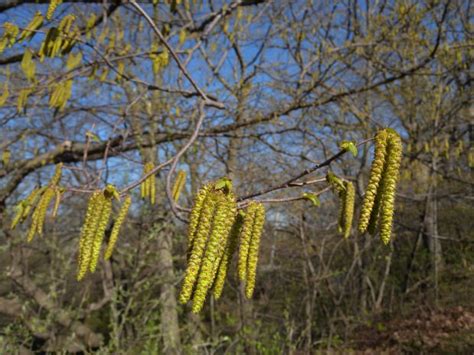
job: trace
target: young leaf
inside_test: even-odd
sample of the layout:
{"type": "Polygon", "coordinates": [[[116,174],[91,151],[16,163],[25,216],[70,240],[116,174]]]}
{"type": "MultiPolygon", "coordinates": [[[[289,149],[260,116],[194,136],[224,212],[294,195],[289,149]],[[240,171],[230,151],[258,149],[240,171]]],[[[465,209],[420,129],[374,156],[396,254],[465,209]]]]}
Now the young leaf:
{"type": "Polygon", "coordinates": [[[320,205],[320,201],[317,195],[313,193],[304,193],[303,196],[303,198],[312,202],[315,207],[319,207],[320,205]]]}
{"type": "Polygon", "coordinates": [[[346,151],[347,151],[351,152],[354,157],[356,157],[358,153],[358,150],[356,144],[352,141],[344,141],[340,143],[340,148],[346,151]]]}

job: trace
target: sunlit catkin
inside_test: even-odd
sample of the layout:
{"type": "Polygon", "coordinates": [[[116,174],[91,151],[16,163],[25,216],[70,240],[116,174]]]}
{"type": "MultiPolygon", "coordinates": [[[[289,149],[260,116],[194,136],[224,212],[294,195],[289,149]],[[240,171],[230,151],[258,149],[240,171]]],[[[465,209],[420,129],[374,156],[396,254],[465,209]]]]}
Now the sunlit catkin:
{"type": "Polygon", "coordinates": [[[252,229],[252,234],[249,249],[247,261],[247,267],[246,278],[245,291],[246,297],[250,299],[253,295],[256,279],[256,275],[258,260],[260,241],[263,230],[264,223],[265,219],[265,210],[263,204],[256,202],[254,202],[252,208],[254,215],[254,223],[252,229]]]}
{"type": "Polygon", "coordinates": [[[359,221],[359,230],[361,233],[365,232],[368,226],[371,214],[384,168],[386,158],[387,142],[388,134],[386,130],[380,130],[375,137],[375,146],[374,159],[372,163],[369,180],[364,199],[361,209],[359,221]]]}
{"type": "Polygon", "coordinates": [[[80,240],[79,244],[78,265],[77,280],[80,281],[84,277],[88,270],[90,264],[92,248],[93,245],[96,228],[101,215],[102,209],[103,196],[102,192],[97,191],[92,194],[89,200],[84,223],[81,232],[80,240]]]}
{"type": "Polygon", "coordinates": [[[243,223],[244,218],[242,213],[238,213],[236,216],[229,235],[226,245],[224,253],[218,267],[217,274],[214,282],[213,289],[213,294],[215,299],[219,299],[222,293],[226,278],[229,265],[236,250],[238,245],[238,240],[241,230],[243,223]]]}
{"type": "Polygon", "coordinates": [[[44,220],[46,216],[47,209],[55,193],[54,188],[48,187],[42,194],[34,211],[32,217],[32,221],[27,237],[28,242],[31,242],[35,235],[37,234],[41,236],[43,233],[44,220]]]}
{"type": "Polygon", "coordinates": [[[197,194],[194,200],[194,204],[191,212],[188,230],[188,250],[191,251],[192,247],[193,241],[195,237],[198,225],[200,221],[201,215],[202,210],[207,197],[212,190],[213,186],[212,184],[207,184],[201,188],[197,194]]]}
{"type": "Polygon", "coordinates": [[[398,181],[402,152],[402,142],[400,137],[394,130],[389,130],[389,135],[387,149],[386,170],[384,173],[384,180],[382,186],[382,197],[379,223],[380,229],[380,237],[385,244],[386,244],[390,241],[393,219],[395,199],[397,180],[398,181]]]}
{"type": "Polygon", "coordinates": [[[46,17],[47,20],[51,20],[56,9],[63,1],[64,0],[50,0],[50,2],[49,6],[47,10],[46,17]]]}
{"type": "Polygon", "coordinates": [[[64,193],[65,189],[57,187],[56,189],[55,187],[55,200],[52,216],[54,218],[56,217],[59,209],[59,207],[63,193],[64,193]]]}
{"type": "Polygon", "coordinates": [[[379,216],[382,203],[382,193],[384,181],[384,174],[386,173],[386,169],[385,169],[380,183],[377,190],[377,194],[374,203],[371,213],[367,229],[370,235],[375,235],[376,231],[377,231],[378,223],[379,216]]]}
{"type": "MultiPolygon", "coordinates": [[[[153,174],[149,176],[142,182],[142,183],[140,187],[141,191],[141,196],[143,199],[147,199],[149,200],[151,204],[155,204],[156,200],[156,188],[155,175],[153,174]]],[[[143,171],[143,175],[146,175],[150,173],[154,168],[154,164],[150,162],[149,162],[144,165],[143,171]]]]}
{"type": "Polygon", "coordinates": [[[228,235],[232,226],[233,218],[233,214],[235,214],[235,207],[228,203],[225,193],[217,190],[214,194],[216,202],[216,209],[212,224],[212,229],[209,235],[208,242],[206,247],[193,298],[192,313],[198,313],[202,308],[208,291],[213,283],[218,264],[223,254],[228,235]]]}
{"type": "Polygon", "coordinates": [[[51,202],[55,195],[55,189],[51,187],[48,187],[43,194],[41,198],[38,203],[38,207],[35,210],[34,214],[37,213],[38,222],[37,231],[40,236],[43,235],[43,228],[47,210],[51,202]]]}
{"type": "Polygon", "coordinates": [[[62,175],[62,171],[63,163],[58,163],[55,168],[55,172],[49,183],[51,185],[58,185],[60,181],[62,175]]]}
{"type": "Polygon", "coordinates": [[[101,211],[100,216],[98,220],[96,230],[93,239],[90,264],[89,268],[90,272],[94,272],[97,266],[102,244],[105,234],[105,232],[109,222],[112,209],[112,200],[117,191],[113,185],[107,185],[103,192],[101,196],[101,211]]]}
{"type": "Polygon", "coordinates": [[[183,188],[185,184],[186,178],[186,172],[182,170],[180,170],[177,175],[176,180],[173,186],[172,193],[172,197],[174,201],[178,201],[180,195],[183,188]]]}
{"type": "Polygon", "coordinates": [[[344,184],[345,187],[343,208],[342,213],[343,211],[343,216],[342,231],[344,238],[348,238],[350,236],[354,212],[355,198],[355,192],[354,185],[350,181],[345,181],[344,184]]]}
{"type": "Polygon", "coordinates": [[[28,197],[20,202],[16,207],[16,213],[11,225],[12,231],[16,226],[17,224],[22,222],[28,217],[30,212],[32,208],[37,202],[41,196],[45,189],[45,187],[41,188],[34,188],[28,197]]]}
{"type": "MultiPolygon", "coordinates": [[[[192,237],[188,237],[188,245],[192,248],[188,251],[189,257],[186,272],[179,297],[179,301],[184,304],[190,300],[199,271],[206,246],[208,234],[212,227],[212,224],[216,210],[217,203],[215,194],[207,193],[202,203],[202,207],[200,211],[197,224],[192,237]]],[[[191,214],[192,216],[195,209],[200,205],[196,203],[191,214]]]]}
{"type": "Polygon", "coordinates": [[[125,199],[121,207],[117,217],[114,223],[110,237],[110,239],[105,252],[104,258],[107,260],[111,257],[114,247],[117,241],[120,229],[124,221],[129,209],[132,200],[129,194],[125,199]]]}
{"type": "Polygon", "coordinates": [[[244,217],[240,235],[239,238],[238,270],[238,276],[241,281],[245,281],[247,277],[247,262],[249,251],[250,244],[252,236],[252,232],[255,218],[254,210],[255,205],[252,201],[247,208],[244,217]]]}

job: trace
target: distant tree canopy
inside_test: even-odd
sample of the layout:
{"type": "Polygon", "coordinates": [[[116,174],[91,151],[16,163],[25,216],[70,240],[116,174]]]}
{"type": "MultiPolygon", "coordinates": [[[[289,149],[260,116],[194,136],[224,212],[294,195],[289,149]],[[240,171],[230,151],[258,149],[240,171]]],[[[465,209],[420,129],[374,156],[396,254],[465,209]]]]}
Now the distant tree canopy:
{"type": "MultiPolygon", "coordinates": [[[[202,329],[210,324],[211,347],[220,345],[221,334],[238,334],[243,349],[256,349],[255,309],[270,290],[264,275],[275,271],[274,250],[288,250],[292,237],[302,244],[296,255],[304,262],[303,272],[286,253],[281,254],[282,268],[306,273],[305,293],[320,292],[320,299],[308,295],[307,324],[297,329],[302,340],[294,347],[312,349],[316,338],[324,338],[338,307],[379,310],[387,300],[386,284],[392,282],[392,292],[408,293],[421,239],[429,252],[429,277],[437,297],[446,259],[442,243],[445,232],[451,241],[451,223],[440,233],[438,222],[451,208],[438,202],[444,199],[468,216],[473,211],[465,206],[465,191],[472,190],[472,169],[474,162],[472,112],[472,75],[469,71],[474,53],[470,26],[471,1],[280,1],[264,0],[36,1],[8,0],[0,4],[0,230],[8,272],[0,283],[17,285],[15,291],[0,293],[0,304],[22,305],[27,294],[35,305],[22,311],[38,320],[38,324],[17,323],[28,335],[22,343],[20,330],[3,342],[38,349],[81,351],[85,349],[163,349],[176,352],[205,342],[202,329]],[[240,324],[237,330],[215,331],[215,306],[225,313],[226,305],[239,304],[240,324]],[[185,303],[191,299],[197,314],[209,295],[212,321],[182,315],[176,300],[185,303]],[[147,317],[144,325],[126,326],[131,318],[140,319],[145,312],[138,303],[158,309],[156,320],[147,317]],[[325,240],[309,241],[311,233],[331,235],[332,256],[323,252],[325,240]],[[132,335],[145,340],[143,347],[131,343],[132,335]],[[368,255],[386,255],[386,262],[368,259],[368,255]],[[133,294],[133,286],[144,285],[143,294],[133,294]],[[315,327],[312,319],[317,314],[325,323],[315,327]],[[354,301],[347,299],[348,289],[357,290],[354,301]],[[222,292],[227,273],[231,290],[222,292]],[[242,286],[234,280],[232,270],[237,270],[242,286]],[[254,310],[244,298],[256,298],[254,310]],[[150,335],[155,322],[159,329],[155,338],[150,335]],[[343,253],[351,252],[353,260],[344,260],[343,253]],[[87,277],[101,263],[101,272],[87,277]],[[372,243],[374,234],[385,243],[372,243]],[[46,259],[48,267],[34,267],[46,259]],[[238,255],[235,268],[232,263],[234,251],[238,255]],[[213,304],[223,294],[222,306],[213,304]],[[198,339],[190,330],[200,328],[198,339]],[[63,298],[75,290],[74,299],[63,298]],[[180,296],[174,288],[182,284],[180,296]],[[391,261],[394,252],[400,261],[391,261]]],[[[470,224],[455,229],[462,245],[470,224]]],[[[456,250],[464,257],[472,251],[470,246],[456,250]]],[[[13,317],[8,307],[0,313],[13,317]]]]}

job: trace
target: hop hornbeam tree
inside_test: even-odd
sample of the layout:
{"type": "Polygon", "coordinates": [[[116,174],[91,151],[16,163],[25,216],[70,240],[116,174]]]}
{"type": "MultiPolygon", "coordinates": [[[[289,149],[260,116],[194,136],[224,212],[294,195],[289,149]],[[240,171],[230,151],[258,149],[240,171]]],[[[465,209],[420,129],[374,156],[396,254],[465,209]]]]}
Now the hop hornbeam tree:
{"type": "Polygon", "coordinates": [[[50,351],[164,352],[181,353],[186,346],[204,343],[205,325],[209,323],[209,346],[226,347],[226,330],[217,330],[215,324],[229,308],[236,313],[237,351],[248,352],[260,340],[269,346],[283,327],[289,327],[304,304],[306,323],[296,327],[304,351],[310,352],[317,336],[324,343],[325,329],[339,329],[333,319],[357,309],[365,316],[369,307],[378,312],[388,299],[386,286],[393,269],[408,259],[401,286],[391,284],[392,293],[418,285],[412,276],[421,238],[426,239],[431,258],[428,276],[437,299],[444,256],[437,225],[443,196],[459,196],[472,184],[469,178],[474,158],[469,107],[471,80],[468,70],[472,53],[468,34],[468,6],[462,1],[380,2],[324,4],[305,0],[276,2],[267,0],[212,1],[203,0],[125,1],[18,1],[0,3],[0,193],[1,233],[11,259],[5,279],[12,279],[19,290],[13,302],[30,300],[45,312],[37,315],[38,324],[25,323],[35,307],[22,307],[18,320],[35,343],[50,351]],[[269,301],[281,326],[267,320],[256,322],[256,314],[266,312],[259,300],[269,301]],[[176,301],[196,312],[209,318],[184,318],[176,301]],[[67,328],[75,337],[56,337],[58,325],[67,328]],[[106,331],[98,330],[104,318],[110,323],[106,331]],[[423,227],[411,218],[417,212],[423,227]]]}

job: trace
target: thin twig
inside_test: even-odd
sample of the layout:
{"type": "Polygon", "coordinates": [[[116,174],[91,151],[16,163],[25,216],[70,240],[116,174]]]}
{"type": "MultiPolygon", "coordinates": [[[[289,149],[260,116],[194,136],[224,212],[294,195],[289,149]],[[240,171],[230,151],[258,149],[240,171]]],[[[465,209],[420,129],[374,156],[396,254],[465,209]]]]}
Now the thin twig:
{"type": "MultiPolygon", "coordinates": [[[[291,178],[284,182],[279,184],[245,196],[238,198],[238,202],[244,201],[246,200],[275,191],[293,186],[295,186],[295,182],[301,178],[317,170],[330,165],[334,161],[339,158],[347,152],[347,150],[343,149],[323,162],[315,165],[313,167],[306,169],[302,172],[296,176],[291,178]]],[[[370,138],[359,143],[356,145],[358,146],[362,145],[372,140],[374,138],[370,138]]],[[[302,184],[301,182],[297,184],[302,184]]]]}

